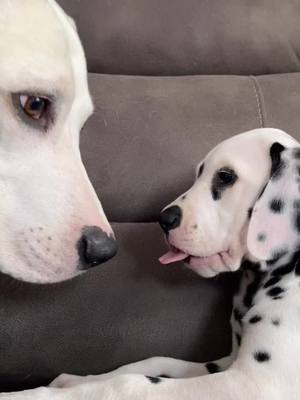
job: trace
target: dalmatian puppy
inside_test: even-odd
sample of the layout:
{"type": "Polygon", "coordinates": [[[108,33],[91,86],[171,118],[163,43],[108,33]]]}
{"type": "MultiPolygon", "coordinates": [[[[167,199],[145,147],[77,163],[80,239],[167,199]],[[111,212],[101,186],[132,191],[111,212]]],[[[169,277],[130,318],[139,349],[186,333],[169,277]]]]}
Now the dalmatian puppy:
{"type": "Polygon", "coordinates": [[[232,316],[233,340],[232,353],[223,359],[200,364],[159,357],[124,366],[110,373],[99,376],[79,377],[68,375],[61,375],[48,387],[20,393],[2,394],[1,399],[37,399],[142,400],[192,400],[196,399],[209,400],[295,400],[299,398],[300,380],[298,376],[300,343],[300,146],[291,136],[277,129],[258,129],[232,137],[215,147],[198,166],[194,186],[164,209],[160,216],[160,223],[166,235],[170,250],[161,259],[162,264],[170,264],[180,260],[201,276],[208,278],[240,269],[241,277],[239,289],[235,296],[232,316]]]}
{"type": "Polygon", "coordinates": [[[74,24],[52,0],[0,0],[0,190],[1,202],[0,225],[1,230],[0,247],[0,270],[20,280],[41,283],[59,282],[73,277],[107,260],[116,253],[116,245],[111,228],[84,169],[79,150],[79,134],[83,125],[94,109],[88,89],[85,57],[74,24]]]}

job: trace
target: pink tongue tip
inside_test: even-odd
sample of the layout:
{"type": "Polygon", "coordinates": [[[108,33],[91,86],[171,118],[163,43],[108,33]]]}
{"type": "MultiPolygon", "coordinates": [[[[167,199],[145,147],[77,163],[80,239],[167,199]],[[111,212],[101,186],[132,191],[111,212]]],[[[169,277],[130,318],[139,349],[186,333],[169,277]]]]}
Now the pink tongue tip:
{"type": "Polygon", "coordinates": [[[178,251],[176,252],[172,250],[171,250],[159,258],[160,263],[166,265],[166,264],[170,264],[176,262],[181,261],[189,257],[189,255],[183,252],[178,251]]]}

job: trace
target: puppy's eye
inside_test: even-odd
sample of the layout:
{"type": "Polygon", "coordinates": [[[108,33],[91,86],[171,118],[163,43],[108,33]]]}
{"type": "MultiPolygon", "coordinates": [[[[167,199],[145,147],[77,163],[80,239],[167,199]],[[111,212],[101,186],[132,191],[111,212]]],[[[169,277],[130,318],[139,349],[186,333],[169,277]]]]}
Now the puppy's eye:
{"type": "Polygon", "coordinates": [[[226,168],[219,170],[217,173],[218,180],[223,184],[226,185],[231,185],[237,180],[237,176],[233,170],[229,168],[226,168]]]}
{"type": "Polygon", "coordinates": [[[39,120],[46,116],[46,115],[49,110],[51,104],[50,100],[44,97],[25,95],[20,95],[19,99],[21,108],[27,116],[34,120],[39,120]]]}

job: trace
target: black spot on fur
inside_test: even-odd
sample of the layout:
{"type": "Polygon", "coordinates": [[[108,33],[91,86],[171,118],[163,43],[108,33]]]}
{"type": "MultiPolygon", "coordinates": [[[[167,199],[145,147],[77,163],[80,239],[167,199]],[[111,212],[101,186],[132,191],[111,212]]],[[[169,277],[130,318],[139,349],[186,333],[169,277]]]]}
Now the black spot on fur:
{"type": "Polygon", "coordinates": [[[300,274],[300,259],[298,258],[295,264],[295,273],[298,277],[300,274]]]}
{"type": "Polygon", "coordinates": [[[236,340],[239,347],[241,344],[241,339],[242,339],[240,334],[236,333],[235,334],[236,340]]]}
{"type": "Polygon", "coordinates": [[[295,200],[293,204],[294,210],[294,214],[293,219],[294,217],[294,225],[297,232],[300,233],[300,200],[295,200]]]}
{"type": "Polygon", "coordinates": [[[272,161],[271,170],[271,178],[274,180],[279,179],[282,175],[283,171],[285,167],[285,163],[281,160],[281,152],[286,149],[285,148],[284,146],[277,142],[273,143],[270,149],[271,163],[272,161]]]}
{"type": "Polygon", "coordinates": [[[207,363],[206,366],[207,371],[212,374],[215,373],[220,372],[220,368],[216,363],[210,362],[212,363],[207,363]]]}
{"type": "Polygon", "coordinates": [[[197,176],[197,178],[200,178],[201,174],[202,175],[204,168],[204,164],[203,162],[199,168],[197,176]]]}
{"type": "Polygon", "coordinates": [[[272,288],[267,291],[267,295],[271,297],[276,296],[277,296],[281,295],[284,291],[284,289],[279,286],[276,286],[272,288]]]}
{"type": "Polygon", "coordinates": [[[271,200],[269,206],[271,211],[275,213],[281,213],[283,210],[285,205],[283,200],[278,198],[275,198],[271,200]]]}
{"type": "Polygon", "coordinates": [[[163,375],[158,376],[161,378],[171,379],[171,377],[167,375],[163,374],[163,375]]]}
{"type": "Polygon", "coordinates": [[[290,262],[291,263],[287,263],[287,264],[277,268],[276,269],[272,271],[272,276],[279,276],[281,277],[288,274],[293,271],[295,266],[294,263],[290,262]]]}
{"type": "Polygon", "coordinates": [[[183,195],[181,198],[182,202],[183,201],[186,199],[186,195],[183,195]]]}
{"type": "Polygon", "coordinates": [[[272,257],[271,259],[267,261],[267,265],[271,266],[278,262],[278,261],[286,255],[288,254],[288,250],[285,248],[281,248],[283,249],[278,249],[273,252],[272,257]]]}
{"type": "Polygon", "coordinates": [[[270,360],[271,358],[270,354],[268,352],[264,351],[256,351],[254,354],[254,359],[259,362],[265,362],[270,360]]]}
{"type": "Polygon", "coordinates": [[[253,210],[253,208],[249,208],[248,211],[248,219],[251,219],[252,214],[253,210]]]}
{"type": "Polygon", "coordinates": [[[249,323],[254,324],[260,322],[262,319],[263,318],[259,315],[255,315],[249,319],[249,323]]]}
{"type": "Polygon", "coordinates": [[[266,239],[266,234],[262,233],[259,233],[257,236],[257,240],[261,242],[264,242],[266,239]]]}
{"type": "Polygon", "coordinates": [[[156,384],[160,383],[161,381],[162,380],[158,377],[154,377],[146,376],[146,377],[151,383],[156,384]]]}
{"type": "Polygon", "coordinates": [[[280,319],[278,318],[274,319],[276,318],[272,319],[272,324],[275,326],[279,326],[280,324],[280,319]]]}
{"type": "Polygon", "coordinates": [[[257,292],[260,286],[262,280],[265,274],[266,273],[260,272],[262,271],[257,271],[257,273],[256,273],[253,281],[248,285],[245,296],[243,300],[244,305],[248,308],[252,307],[253,305],[253,300],[254,296],[257,292]]]}
{"type": "Polygon", "coordinates": [[[271,298],[274,300],[278,300],[283,299],[283,296],[276,296],[271,298]]]}
{"type": "Polygon", "coordinates": [[[227,167],[223,167],[215,173],[213,178],[212,181],[211,190],[212,196],[214,201],[220,200],[222,196],[222,193],[228,188],[233,186],[237,180],[238,178],[236,174],[232,169],[227,167]]]}
{"type": "Polygon", "coordinates": [[[278,283],[281,279],[281,277],[279,276],[274,276],[271,278],[266,282],[265,283],[263,287],[265,288],[265,289],[278,283]]]}

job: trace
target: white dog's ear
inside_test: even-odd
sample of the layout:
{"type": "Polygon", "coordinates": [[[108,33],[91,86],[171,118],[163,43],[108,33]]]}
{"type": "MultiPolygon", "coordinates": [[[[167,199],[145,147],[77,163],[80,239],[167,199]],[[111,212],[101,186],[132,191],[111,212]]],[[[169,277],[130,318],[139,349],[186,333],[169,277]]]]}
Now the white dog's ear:
{"type": "Polygon", "coordinates": [[[299,179],[300,153],[299,149],[287,149],[279,143],[275,143],[271,146],[270,153],[272,163],[271,176],[267,184],[255,204],[252,213],[248,230],[247,242],[248,250],[254,257],[260,260],[274,260],[290,251],[293,251],[299,240],[300,230],[300,204],[299,179]]]}

